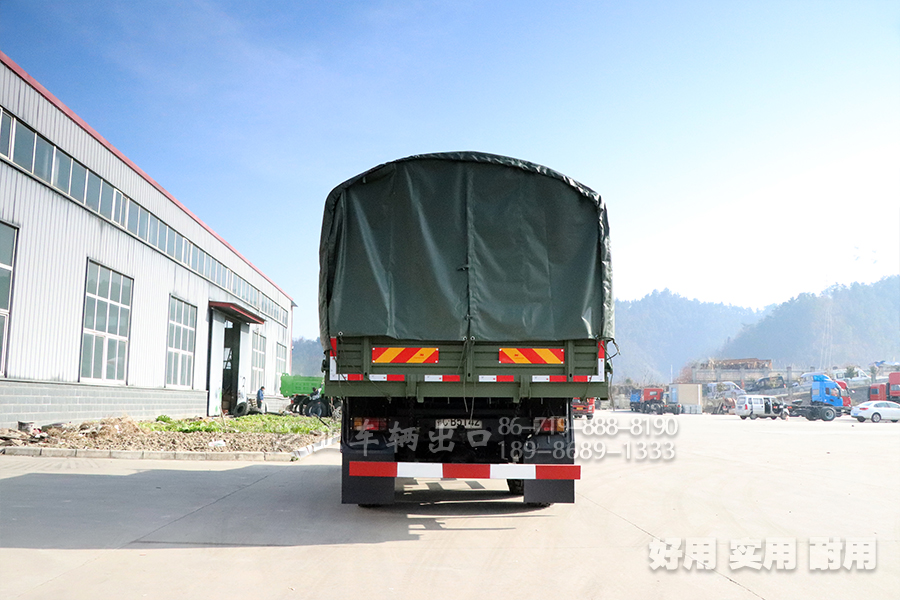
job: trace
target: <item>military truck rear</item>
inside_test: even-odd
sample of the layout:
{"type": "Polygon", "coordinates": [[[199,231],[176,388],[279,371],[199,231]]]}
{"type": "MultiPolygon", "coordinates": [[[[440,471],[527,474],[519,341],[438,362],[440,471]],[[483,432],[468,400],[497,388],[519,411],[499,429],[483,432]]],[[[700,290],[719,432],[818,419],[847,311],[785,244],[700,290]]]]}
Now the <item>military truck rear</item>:
{"type": "Polygon", "coordinates": [[[342,398],[342,502],[367,505],[392,503],[396,477],[483,479],[507,479],[511,492],[523,494],[526,503],[574,502],[574,480],[579,479],[571,407],[572,398],[608,399],[611,369],[604,350],[613,337],[613,303],[607,213],[599,194],[567,177],[536,164],[479,152],[415,156],[380,165],[336,187],[327,198],[320,247],[320,327],[326,358],[325,395],[342,398]]]}

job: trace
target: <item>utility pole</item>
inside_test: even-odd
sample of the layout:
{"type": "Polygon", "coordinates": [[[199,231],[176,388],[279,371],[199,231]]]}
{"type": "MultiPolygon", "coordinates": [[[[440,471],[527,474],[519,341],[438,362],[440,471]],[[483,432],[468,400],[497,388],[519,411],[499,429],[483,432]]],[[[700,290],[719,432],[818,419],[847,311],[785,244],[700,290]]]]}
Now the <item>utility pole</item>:
{"type": "Polygon", "coordinates": [[[793,401],[793,396],[792,373],[792,367],[790,364],[787,368],[787,382],[786,384],[788,388],[789,401],[792,405],[793,401]]]}

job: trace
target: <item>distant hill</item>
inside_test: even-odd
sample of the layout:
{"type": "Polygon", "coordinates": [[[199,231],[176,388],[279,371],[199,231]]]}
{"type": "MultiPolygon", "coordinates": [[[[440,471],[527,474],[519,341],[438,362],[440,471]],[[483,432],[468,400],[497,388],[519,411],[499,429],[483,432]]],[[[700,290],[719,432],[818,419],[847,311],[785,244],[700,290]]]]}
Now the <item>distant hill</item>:
{"type": "MultiPolygon", "coordinates": [[[[791,365],[801,370],[840,367],[850,364],[864,366],[879,360],[900,361],[900,276],[892,276],[875,283],[833,287],[820,294],[803,294],[787,302],[758,311],[746,308],[687,299],[667,290],[656,291],[636,301],[616,301],[616,339],[621,354],[614,359],[614,383],[623,384],[627,378],[638,384],[669,383],[686,365],[711,358],[749,358],[772,359],[776,368],[791,365]]],[[[292,374],[320,375],[323,356],[319,341],[301,338],[293,341],[292,374]]]]}
{"type": "Polygon", "coordinates": [[[292,348],[292,355],[291,374],[295,375],[310,376],[322,376],[322,363],[324,356],[323,350],[318,339],[312,340],[304,338],[293,339],[292,348]]]}
{"type": "Polygon", "coordinates": [[[775,307],[760,321],[744,329],[723,345],[717,356],[724,358],[753,357],[773,359],[773,366],[795,365],[803,369],[823,370],[850,365],[864,366],[879,360],[897,361],[900,357],[900,276],[891,276],[872,284],[853,284],[849,286],[835,286],[818,295],[803,294],[775,307]]]}
{"type": "Polygon", "coordinates": [[[624,383],[627,378],[639,384],[667,383],[677,376],[686,363],[716,355],[726,340],[759,321],[765,313],[746,308],[687,299],[667,290],[654,292],[637,301],[616,301],[616,340],[621,354],[613,359],[614,383],[624,383]]]}
{"type": "Polygon", "coordinates": [[[802,294],[784,303],[768,307],[763,311],[689,300],[668,291],[654,292],[638,301],[616,302],[616,339],[622,354],[614,359],[614,383],[623,383],[628,378],[639,384],[668,383],[687,365],[712,357],[729,359],[744,358],[772,359],[774,368],[793,366],[800,370],[823,370],[851,365],[864,367],[878,360],[900,361],[900,276],[892,276],[875,283],[833,287],[820,294],[802,294]]]}

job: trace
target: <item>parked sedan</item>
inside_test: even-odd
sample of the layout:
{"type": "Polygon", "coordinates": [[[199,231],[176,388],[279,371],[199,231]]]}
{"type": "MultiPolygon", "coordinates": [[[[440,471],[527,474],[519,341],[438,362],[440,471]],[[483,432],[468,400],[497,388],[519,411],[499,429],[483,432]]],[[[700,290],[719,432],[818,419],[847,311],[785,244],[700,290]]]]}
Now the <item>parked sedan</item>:
{"type": "Polygon", "coordinates": [[[851,416],[857,418],[858,422],[863,422],[870,418],[872,422],[876,423],[884,419],[888,419],[894,422],[900,421],[900,404],[889,401],[867,401],[851,408],[851,416]]]}

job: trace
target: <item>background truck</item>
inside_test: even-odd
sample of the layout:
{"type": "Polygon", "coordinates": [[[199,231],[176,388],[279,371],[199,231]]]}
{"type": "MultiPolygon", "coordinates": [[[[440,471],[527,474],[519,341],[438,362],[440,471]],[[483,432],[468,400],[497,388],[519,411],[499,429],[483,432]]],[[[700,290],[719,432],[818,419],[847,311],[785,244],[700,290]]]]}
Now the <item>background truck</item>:
{"type": "Polygon", "coordinates": [[[595,398],[587,397],[589,398],[573,398],[572,403],[572,410],[574,418],[586,417],[589,420],[593,419],[595,410],[595,398]]]}
{"type": "Polygon", "coordinates": [[[668,392],[668,404],[679,407],[671,412],[677,414],[689,413],[692,414],[701,414],[703,406],[703,385],[694,383],[675,383],[669,385],[668,392]]]}
{"type": "Polygon", "coordinates": [[[668,412],[675,414],[681,414],[681,406],[675,401],[669,399],[663,388],[644,388],[641,390],[632,391],[630,405],[632,411],[653,414],[662,414],[668,412]]]}
{"type": "Polygon", "coordinates": [[[337,186],[326,199],[320,244],[319,333],[327,355],[325,395],[342,398],[342,502],[365,505],[393,503],[396,477],[506,478],[513,493],[523,493],[525,503],[574,502],[574,482],[580,475],[575,456],[571,403],[573,398],[609,399],[606,344],[613,339],[613,305],[607,211],[598,193],[546,167],[506,157],[466,152],[414,156],[380,165],[337,186]]]}
{"type": "Polygon", "coordinates": [[[844,414],[849,415],[851,409],[849,396],[843,393],[842,387],[825,375],[815,375],[810,382],[810,391],[809,396],[800,400],[796,400],[788,407],[790,416],[801,416],[811,420],[821,419],[825,421],[831,421],[844,414]]]}
{"type": "Polygon", "coordinates": [[[867,401],[889,401],[900,402],[900,372],[893,372],[888,374],[888,383],[877,383],[869,386],[867,401]]]}

